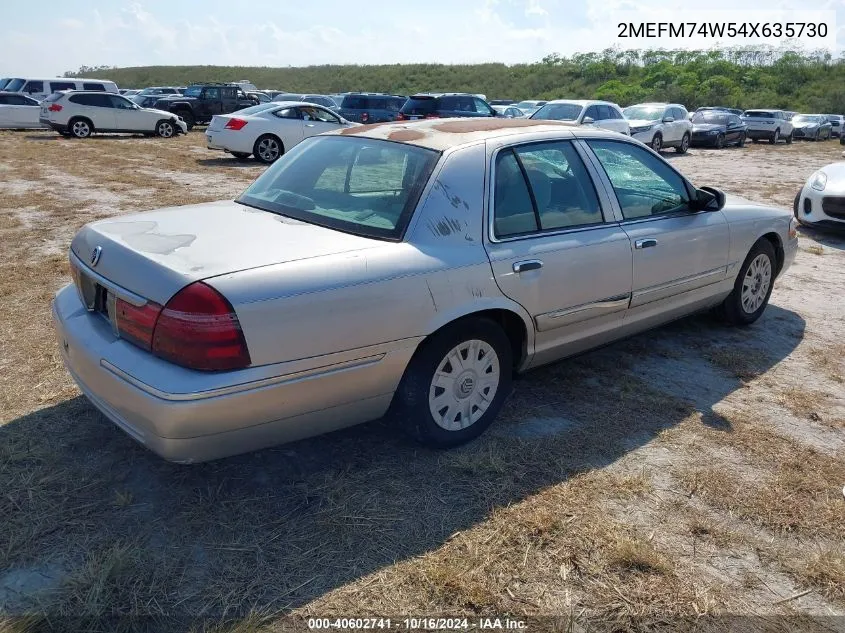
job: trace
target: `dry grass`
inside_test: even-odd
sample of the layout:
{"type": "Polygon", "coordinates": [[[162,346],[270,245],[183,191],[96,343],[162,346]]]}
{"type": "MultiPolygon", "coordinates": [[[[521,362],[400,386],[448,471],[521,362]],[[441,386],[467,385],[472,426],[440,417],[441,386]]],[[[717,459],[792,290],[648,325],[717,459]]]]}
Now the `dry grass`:
{"type": "MultiPolygon", "coordinates": [[[[678,618],[720,613],[801,613],[803,602],[776,607],[764,588],[773,584],[789,595],[792,583],[818,591],[818,613],[843,605],[842,521],[845,462],[777,433],[778,412],[759,403],[778,402],[801,418],[816,415],[832,427],[831,399],[813,391],[787,391],[796,381],[772,371],[772,366],[814,368],[835,385],[842,383],[842,324],[829,320],[817,326],[830,336],[807,347],[781,341],[798,320],[796,306],[741,332],[729,331],[702,316],[536,372],[518,381],[497,425],[480,441],[447,453],[421,450],[379,422],[290,446],[189,468],[167,464],[141,449],[82,400],[61,365],[50,326],[50,299],[67,278],[66,249],[75,230],[92,219],[158,206],[233,197],[263,169],[204,150],[200,133],[174,139],[96,138],[81,143],[38,133],[0,133],[0,298],[3,335],[0,343],[0,502],[0,581],[15,573],[26,582],[20,595],[0,590],[0,611],[59,616],[146,615],[147,630],[246,633],[284,628],[279,614],[315,615],[505,613],[599,618],[607,631],[661,626],[670,631],[678,618]],[[696,398],[643,368],[653,363],[691,363],[710,384],[696,398]],[[731,576],[727,560],[747,565],[731,576]]],[[[778,155],[798,163],[827,160],[817,145],[779,147],[778,155]]],[[[815,265],[841,271],[840,251],[829,248],[815,265]]],[[[26,631],[41,619],[0,622],[0,630],[26,631]]],[[[699,170],[714,169],[720,153],[702,153],[699,170]]],[[[749,147],[745,163],[767,157],[769,148],[749,147]]],[[[677,163],[684,169],[697,158],[694,151],[677,163]]],[[[793,195],[770,190],[766,197],[789,199],[793,195]]]]}

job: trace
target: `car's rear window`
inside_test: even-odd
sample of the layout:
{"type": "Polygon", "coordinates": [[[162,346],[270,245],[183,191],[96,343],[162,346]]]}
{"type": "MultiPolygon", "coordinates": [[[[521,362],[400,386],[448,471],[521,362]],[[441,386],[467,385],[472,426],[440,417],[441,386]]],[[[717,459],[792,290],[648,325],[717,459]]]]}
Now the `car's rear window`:
{"type": "Polygon", "coordinates": [[[45,102],[53,102],[57,101],[62,98],[66,94],[62,92],[54,92],[44,99],[45,102]]]}
{"type": "Polygon", "coordinates": [[[397,240],[402,237],[421,193],[439,157],[439,152],[408,144],[350,136],[331,135],[312,137],[294,147],[263,173],[237,200],[242,204],[333,229],[374,238],[397,240]]]}
{"type": "Polygon", "coordinates": [[[744,113],[744,116],[748,117],[761,118],[775,118],[774,113],[770,112],[749,110],[744,113]]]}
{"type": "Polygon", "coordinates": [[[412,97],[408,99],[402,107],[400,111],[405,114],[423,114],[432,112],[437,109],[438,101],[435,97],[412,97]]]}

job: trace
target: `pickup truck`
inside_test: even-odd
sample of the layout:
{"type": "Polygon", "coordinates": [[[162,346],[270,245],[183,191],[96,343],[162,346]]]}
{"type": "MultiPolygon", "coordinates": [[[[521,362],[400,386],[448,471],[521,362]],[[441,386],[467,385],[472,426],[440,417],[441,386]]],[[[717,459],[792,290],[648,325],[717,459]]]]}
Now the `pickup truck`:
{"type": "Polygon", "coordinates": [[[746,134],[754,143],[758,143],[762,138],[768,140],[770,144],[775,144],[782,139],[789,145],[793,140],[793,125],[785,111],[769,109],[754,109],[745,111],[741,118],[746,125],[746,134]]]}
{"type": "Polygon", "coordinates": [[[247,95],[240,86],[229,84],[204,83],[189,85],[182,95],[165,95],[154,104],[156,109],[168,111],[180,116],[185,122],[189,131],[196,124],[208,124],[214,115],[228,114],[250,106],[258,104],[258,100],[247,95]]]}

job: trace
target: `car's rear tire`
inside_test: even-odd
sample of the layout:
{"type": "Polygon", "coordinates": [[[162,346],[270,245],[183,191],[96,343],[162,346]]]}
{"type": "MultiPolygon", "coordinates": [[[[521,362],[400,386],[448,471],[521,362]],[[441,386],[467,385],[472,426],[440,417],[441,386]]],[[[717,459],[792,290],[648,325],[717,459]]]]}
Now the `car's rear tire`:
{"type": "Polygon", "coordinates": [[[787,145],[791,145],[793,143],[794,137],[794,133],[790,133],[787,137],[784,138],[785,142],[787,145]]]}
{"type": "Polygon", "coordinates": [[[72,118],[68,123],[68,129],[71,135],[76,138],[82,139],[90,137],[94,130],[93,124],[88,119],[81,117],[72,118]]]}
{"type": "Polygon", "coordinates": [[[654,151],[658,153],[662,150],[663,144],[662,134],[658,132],[654,136],[651,143],[651,147],[654,151]]]}
{"type": "Polygon", "coordinates": [[[248,159],[250,155],[249,153],[237,152],[231,152],[232,156],[239,160],[243,160],[248,159]]]}
{"type": "Polygon", "coordinates": [[[391,404],[390,415],[407,434],[424,444],[439,448],[453,447],[475,439],[488,428],[497,415],[511,388],[512,378],[512,354],[510,341],[502,328],[492,321],[484,318],[466,318],[445,327],[423,342],[406,369],[391,404]]]}
{"type": "Polygon", "coordinates": [[[740,269],[734,285],[734,289],[721,305],[721,311],[724,318],[730,323],[736,325],[748,325],[756,321],[762,314],[768,304],[773,287],[776,272],[776,258],[773,246],[767,239],[762,238],[754,244],[740,269]]]}
{"type": "Polygon", "coordinates": [[[676,146],[676,152],[680,154],[684,154],[688,151],[690,144],[690,135],[685,133],[682,138],[680,145],[676,146]]]}
{"type": "Polygon", "coordinates": [[[195,118],[193,114],[190,110],[180,110],[173,113],[182,118],[186,125],[188,131],[192,130],[196,123],[195,118]]]}
{"type": "Polygon", "coordinates": [[[780,138],[780,130],[776,129],[772,135],[769,140],[770,144],[777,144],[777,143],[780,138]]]}
{"type": "Polygon", "coordinates": [[[746,136],[743,132],[739,138],[738,142],[737,143],[737,147],[742,148],[745,146],[746,140],[746,136]]]}
{"type": "Polygon", "coordinates": [[[276,161],[284,152],[284,148],[281,140],[276,136],[272,134],[265,134],[256,139],[253,149],[253,155],[256,160],[265,164],[270,164],[276,161]]]}
{"type": "Polygon", "coordinates": [[[171,121],[166,119],[159,121],[156,125],[155,130],[157,135],[162,138],[170,138],[176,135],[176,128],[175,124],[171,121]]]}

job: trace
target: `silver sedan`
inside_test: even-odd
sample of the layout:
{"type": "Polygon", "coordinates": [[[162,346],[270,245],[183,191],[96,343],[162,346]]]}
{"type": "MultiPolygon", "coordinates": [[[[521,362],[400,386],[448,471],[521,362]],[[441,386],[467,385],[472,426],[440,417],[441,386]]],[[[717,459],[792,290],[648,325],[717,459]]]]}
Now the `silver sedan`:
{"type": "Polygon", "coordinates": [[[237,199],[123,216],[86,225],[73,239],[69,255],[75,283],[59,291],[52,310],[61,351],[69,372],[92,403],[133,438],[167,459],[185,463],[213,459],[318,434],[387,415],[408,433],[431,446],[454,446],[475,438],[492,423],[510,390],[512,375],[715,306],[732,324],[751,324],[764,312],[775,280],[792,263],[798,247],[794,221],[789,212],[727,197],[717,189],[695,186],[652,150],[626,136],[553,122],[497,119],[432,120],[358,127],[307,139],[280,158],[237,199]]]}

